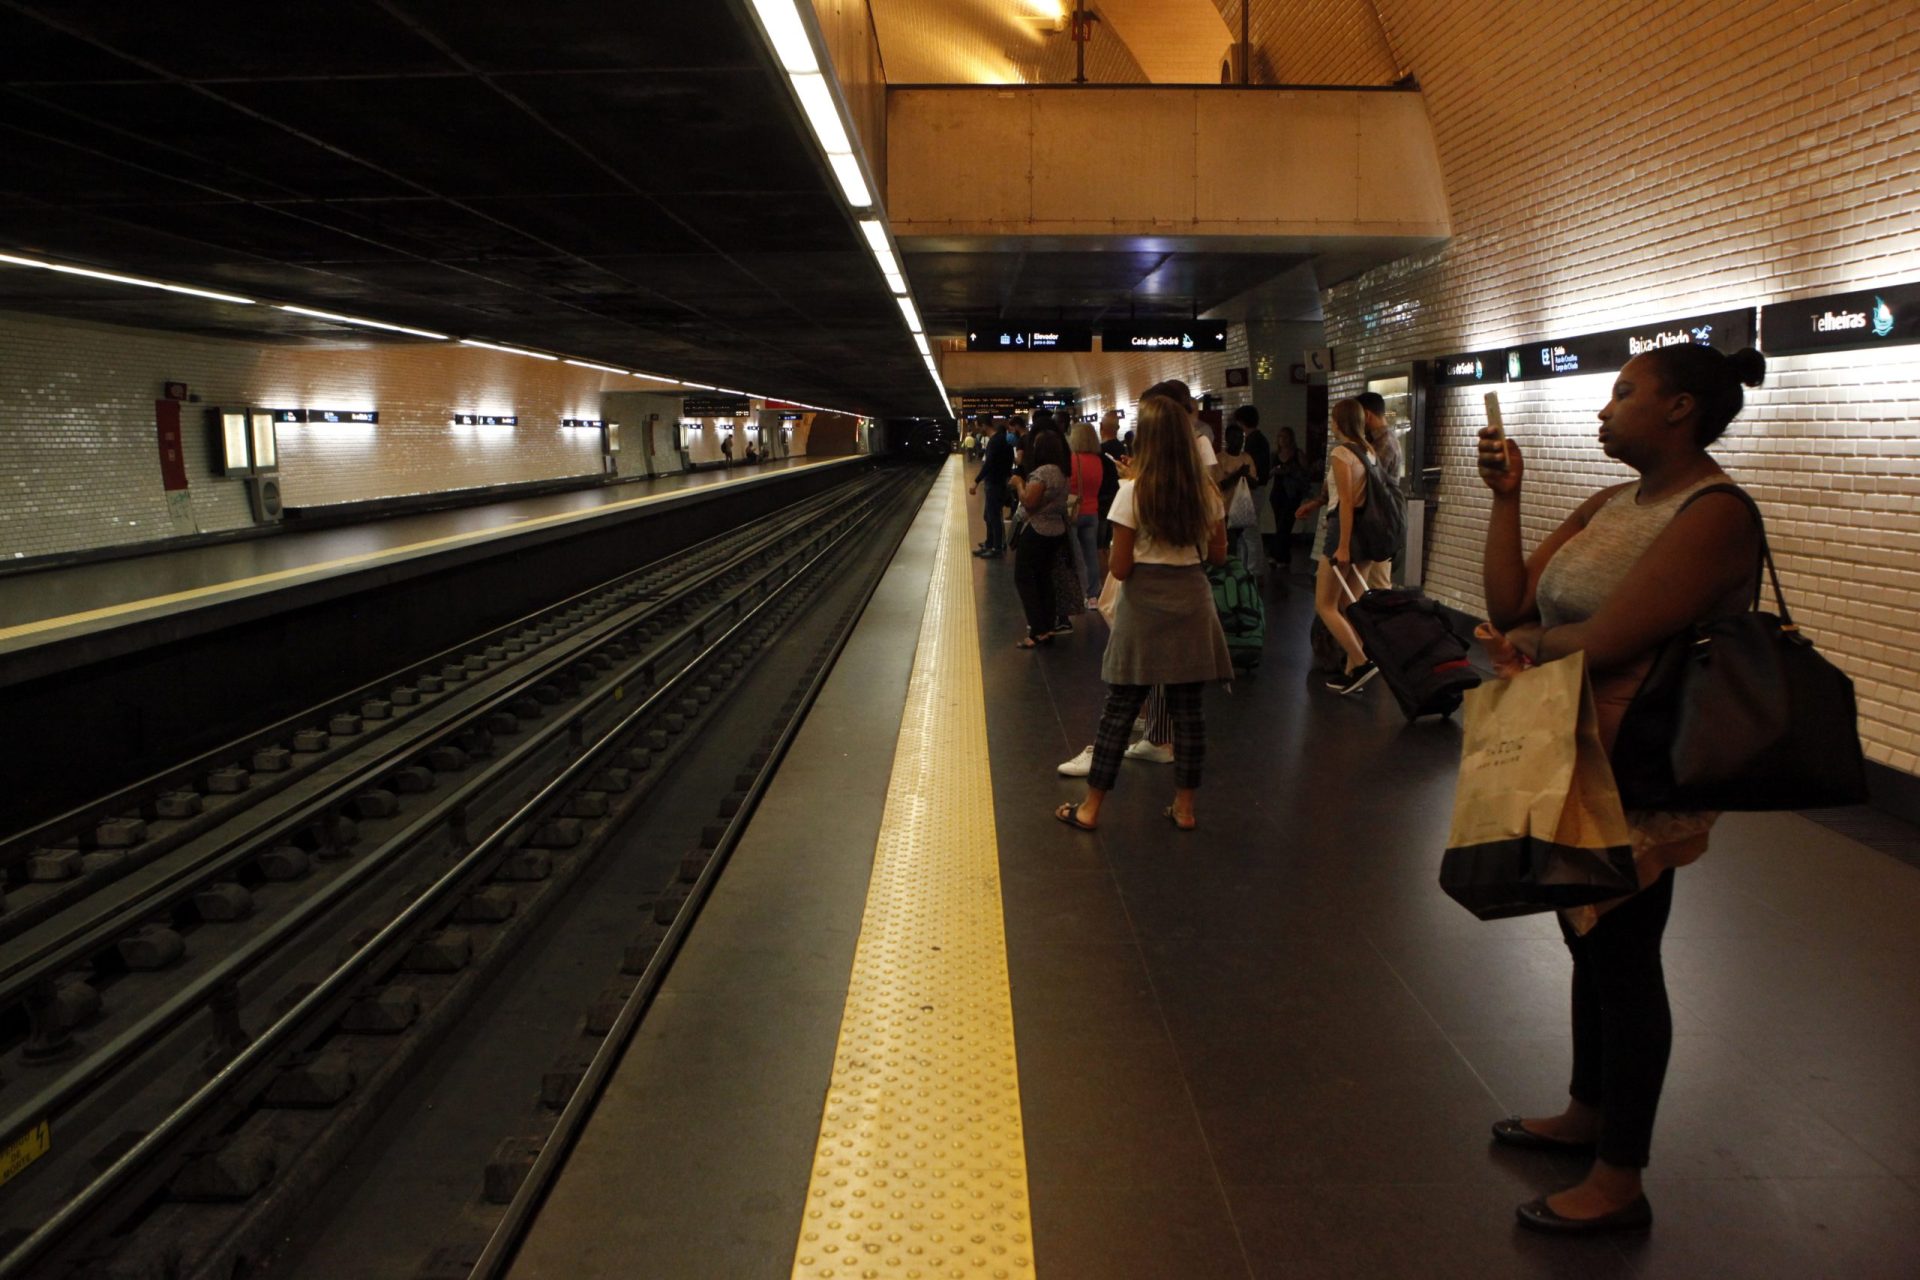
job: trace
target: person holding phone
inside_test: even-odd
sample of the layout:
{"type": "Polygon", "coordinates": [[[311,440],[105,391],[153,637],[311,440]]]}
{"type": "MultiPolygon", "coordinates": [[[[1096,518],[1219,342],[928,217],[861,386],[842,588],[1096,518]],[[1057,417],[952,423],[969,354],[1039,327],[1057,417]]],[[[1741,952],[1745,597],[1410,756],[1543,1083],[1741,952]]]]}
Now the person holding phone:
{"type": "MultiPolygon", "coordinates": [[[[1588,496],[1530,555],[1523,551],[1520,512],[1525,469],[1521,450],[1494,423],[1479,434],[1479,472],[1494,497],[1483,559],[1487,617],[1499,643],[1488,645],[1507,668],[1583,652],[1592,676],[1602,744],[1611,752],[1623,715],[1662,644],[1691,625],[1747,611],[1757,594],[1761,533],[1745,500],[1733,492],[1699,492],[1728,478],[1707,450],[1744,406],[1742,386],[1758,386],[1766,359],[1751,348],[1730,355],[1690,343],[1657,349],[1631,359],[1616,377],[1598,417],[1600,449],[1638,476],[1588,496]]],[[[1672,1044],[1672,1022],[1660,951],[1678,868],[1702,856],[1715,813],[1627,813],[1641,889],[1627,897],[1558,913],[1572,961],[1573,1066],[1568,1101],[1559,1114],[1499,1120],[1491,1135],[1499,1144],[1594,1157],[1585,1179],[1573,1186],[1517,1207],[1520,1224],[1561,1235],[1648,1228],[1653,1215],[1641,1186],[1672,1044]]]]}

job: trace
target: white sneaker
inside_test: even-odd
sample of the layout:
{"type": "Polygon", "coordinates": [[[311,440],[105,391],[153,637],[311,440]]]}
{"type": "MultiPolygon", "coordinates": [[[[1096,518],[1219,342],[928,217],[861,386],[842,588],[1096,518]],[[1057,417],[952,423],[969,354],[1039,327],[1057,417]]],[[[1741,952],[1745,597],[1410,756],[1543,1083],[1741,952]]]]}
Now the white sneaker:
{"type": "Polygon", "coordinates": [[[1126,758],[1145,760],[1157,763],[1168,764],[1174,762],[1174,752],[1171,745],[1155,745],[1144,738],[1131,744],[1124,753],[1126,758]]]}
{"type": "Polygon", "coordinates": [[[1089,745],[1073,758],[1057,766],[1057,773],[1062,776],[1071,777],[1089,777],[1095,747],[1089,745]]]}

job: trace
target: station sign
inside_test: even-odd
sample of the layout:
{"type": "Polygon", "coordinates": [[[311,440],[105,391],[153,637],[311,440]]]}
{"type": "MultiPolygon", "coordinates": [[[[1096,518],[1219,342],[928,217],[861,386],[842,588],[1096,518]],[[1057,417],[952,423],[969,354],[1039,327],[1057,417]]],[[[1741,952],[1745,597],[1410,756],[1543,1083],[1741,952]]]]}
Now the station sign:
{"type": "Polygon", "coordinates": [[[1793,354],[1864,349],[1920,342],[1920,284],[1913,283],[1766,305],[1761,315],[1764,350],[1769,354],[1793,354]]]}
{"type": "Polygon", "coordinates": [[[1101,331],[1102,349],[1107,352],[1126,351],[1182,351],[1225,352],[1227,342],[1227,325],[1197,324],[1183,327],[1160,324],[1120,324],[1104,326],[1101,331]]]}
{"type": "Polygon", "coordinates": [[[1430,384],[1437,387],[1506,382],[1508,377],[1506,353],[1503,349],[1440,356],[1433,359],[1431,366],[1430,384]]]}
{"type": "Polygon", "coordinates": [[[688,396],[683,399],[683,416],[687,418],[730,418],[746,416],[751,410],[750,400],[746,397],[724,396],[688,396]]]}
{"type": "Polygon", "coordinates": [[[779,414],[779,420],[783,423],[790,423],[800,421],[803,416],[800,412],[783,412],[779,414]]]}
{"type": "Polygon", "coordinates": [[[968,352],[1091,352],[1093,333],[1090,327],[1057,326],[1042,328],[988,327],[971,328],[967,335],[968,352]]]}
{"type": "Polygon", "coordinates": [[[518,415],[457,414],[453,414],[453,425],[464,426],[518,426],[518,415]]]}
{"type": "Polygon", "coordinates": [[[595,420],[568,418],[563,418],[560,425],[564,428],[603,429],[607,424],[602,420],[595,420]]]}
{"type": "Polygon", "coordinates": [[[276,409],[271,411],[275,425],[308,424],[344,424],[377,425],[379,419],[378,410],[352,411],[325,409],[276,409]]]}
{"type": "Polygon", "coordinates": [[[1518,345],[1505,351],[1508,381],[1525,381],[1619,371],[1632,357],[1668,346],[1692,343],[1711,346],[1727,354],[1754,344],[1756,309],[1748,308],[1669,320],[1576,337],[1540,340],[1518,345]]]}

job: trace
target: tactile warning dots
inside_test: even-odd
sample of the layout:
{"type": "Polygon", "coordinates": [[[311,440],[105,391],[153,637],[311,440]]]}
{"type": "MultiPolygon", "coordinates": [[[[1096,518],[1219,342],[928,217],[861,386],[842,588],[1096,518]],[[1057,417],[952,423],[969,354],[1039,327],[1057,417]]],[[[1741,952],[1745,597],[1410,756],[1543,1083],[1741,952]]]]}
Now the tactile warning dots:
{"type": "Polygon", "coordinates": [[[901,728],[794,1267],[796,1280],[946,1280],[960,1277],[1031,1278],[1035,1270],[992,802],[978,787],[988,773],[986,726],[960,471],[950,466],[946,527],[936,557],[901,728]]]}

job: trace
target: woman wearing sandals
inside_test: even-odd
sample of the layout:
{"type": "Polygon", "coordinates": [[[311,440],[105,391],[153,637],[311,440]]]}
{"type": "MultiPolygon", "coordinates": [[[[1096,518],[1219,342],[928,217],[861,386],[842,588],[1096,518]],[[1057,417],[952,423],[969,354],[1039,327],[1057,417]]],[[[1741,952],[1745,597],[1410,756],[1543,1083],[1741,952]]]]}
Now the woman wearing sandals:
{"type": "Polygon", "coordinates": [[[1060,805],[1055,818],[1080,829],[1095,830],[1103,801],[1114,786],[1133,723],[1153,685],[1164,685],[1174,730],[1175,799],[1165,813],[1182,831],[1196,826],[1194,806],[1205,750],[1201,689],[1206,681],[1232,679],[1232,665],[1201,559],[1219,565],[1228,558],[1224,514],[1217,486],[1201,469],[1184,407],[1166,396],[1148,396],[1140,403],[1134,454],[1107,515],[1114,529],[1108,572],[1122,584],[1101,671],[1109,691],[1096,736],[1085,799],[1060,805]]]}
{"type": "MultiPolygon", "coordinates": [[[[1744,612],[1756,596],[1761,543],[1756,514],[1706,451],[1743,407],[1742,385],[1759,386],[1766,360],[1751,348],[1727,355],[1705,346],[1683,345],[1638,355],[1621,370],[1599,415],[1601,450],[1638,473],[1638,479],[1589,496],[1530,556],[1523,556],[1520,521],[1522,462],[1518,449],[1490,427],[1479,434],[1480,474],[1495,496],[1483,563],[1488,617],[1516,653],[1501,655],[1521,665],[1584,651],[1593,678],[1601,741],[1610,751],[1627,707],[1661,644],[1690,625],[1744,612]]],[[[1678,868],[1702,856],[1715,813],[1628,812],[1640,890],[1629,896],[1560,913],[1561,929],[1573,958],[1573,1067],[1567,1107],[1556,1115],[1498,1121],[1492,1136],[1503,1144],[1594,1158],[1585,1180],[1518,1208],[1521,1225],[1562,1235],[1648,1228],[1653,1216],[1641,1184],[1672,1041],[1671,1017],[1660,952],[1678,868]]]]}
{"type": "Polygon", "coordinates": [[[1067,504],[1070,488],[1068,473],[1072,461],[1063,436],[1049,427],[1037,427],[1029,437],[1024,460],[1025,480],[1018,482],[1018,497],[1028,516],[1015,544],[1015,582],[1027,622],[1027,634],[1017,647],[1029,649],[1051,641],[1062,611],[1056,606],[1055,563],[1067,550],[1067,504]]]}

